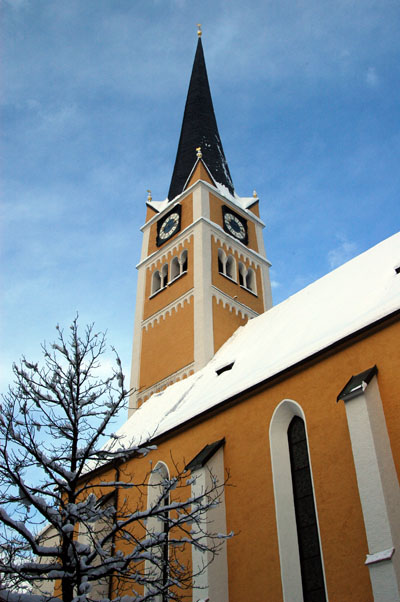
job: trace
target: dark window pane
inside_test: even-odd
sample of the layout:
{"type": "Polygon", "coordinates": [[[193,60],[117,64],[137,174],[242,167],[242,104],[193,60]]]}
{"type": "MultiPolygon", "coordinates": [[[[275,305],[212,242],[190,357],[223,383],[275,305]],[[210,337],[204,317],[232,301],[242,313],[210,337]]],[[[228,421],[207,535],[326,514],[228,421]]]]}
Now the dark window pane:
{"type": "Polygon", "coordinates": [[[317,526],[315,507],[309,463],[308,449],[304,423],[299,417],[294,417],[288,428],[288,438],[291,466],[293,490],[298,539],[304,602],[326,602],[320,547],[317,526]]]}

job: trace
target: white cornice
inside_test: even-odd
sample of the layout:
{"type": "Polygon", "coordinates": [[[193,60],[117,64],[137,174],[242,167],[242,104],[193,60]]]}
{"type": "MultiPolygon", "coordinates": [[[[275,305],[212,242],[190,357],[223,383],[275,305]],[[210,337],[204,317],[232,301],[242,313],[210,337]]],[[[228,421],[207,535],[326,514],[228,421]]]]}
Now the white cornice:
{"type": "Polygon", "coordinates": [[[189,303],[194,294],[193,288],[191,289],[169,304],[142,321],[142,329],[147,329],[149,325],[153,325],[156,321],[158,323],[162,319],[164,319],[167,314],[171,315],[172,311],[176,310],[179,306],[183,308],[184,304],[187,302],[189,303]]]}
{"type": "Polygon", "coordinates": [[[233,209],[240,212],[252,221],[256,222],[264,228],[265,224],[260,218],[248,209],[243,208],[237,203],[228,197],[223,195],[218,189],[209,183],[203,180],[198,180],[193,184],[180,195],[176,197],[166,205],[164,209],[158,213],[157,213],[149,220],[141,226],[140,230],[143,231],[148,227],[149,227],[163,215],[180,202],[198,186],[203,185],[207,187],[215,195],[233,209]]]}
{"type": "Polygon", "coordinates": [[[155,255],[166,255],[177,245],[181,244],[182,240],[189,235],[191,229],[195,228],[197,224],[204,222],[211,226],[214,235],[216,234],[220,240],[238,252],[252,257],[260,262],[269,266],[270,267],[272,265],[267,258],[243,244],[241,241],[234,239],[224,231],[222,227],[209,219],[204,217],[200,217],[183,230],[169,243],[162,247],[163,254],[160,254],[160,248],[154,252],[136,265],[137,269],[154,261],[155,255]]]}
{"type": "Polygon", "coordinates": [[[228,295],[219,289],[214,285],[212,285],[212,294],[217,300],[223,302],[224,306],[227,305],[231,308],[235,310],[236,314],[241,313],[245,317],[250,319],[259,315],[258,313],[244,304],[228,295]]]}

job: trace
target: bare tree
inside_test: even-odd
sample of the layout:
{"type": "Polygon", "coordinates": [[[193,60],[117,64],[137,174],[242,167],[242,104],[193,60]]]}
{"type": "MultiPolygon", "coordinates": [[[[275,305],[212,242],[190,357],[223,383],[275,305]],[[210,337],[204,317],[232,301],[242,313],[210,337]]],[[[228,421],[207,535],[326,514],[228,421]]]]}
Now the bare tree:
{"type": "Polygon", "coordinates": [[[175,467],[171,477],[160,472],[154,480],[147,474],[136,480],[132,469],[135,459],[150,452],[155,447],[147,443],[136,448],[111,432],[112,420],[128,399],[130,392],[125,388],[121,362],[115,351],[115,364],[107,378],[101,377],[100,359],[106,349],[105,335],[88,326],[82,336],[75,318],[68,336],[57,326],[57,341],[51,346],[43,345],[43,365],[23,360],[14,366],[15,384],[4,397],[0,413],[0,570],[0,599],[14,602],[54,600],[81,602],[96,600],[128,600],[136,602],[148,600],[162,601],[183,599],[190,589],[193,576],[189,553],[192,547],[204,552],[204,566],[211,561],[224,541],[225,535],[210,535],[206,519],[211,508],[219,503],[224,485],[210,475],[208,488],[192,498],[190,494],[191,477],[186,470],[175,467]]]}

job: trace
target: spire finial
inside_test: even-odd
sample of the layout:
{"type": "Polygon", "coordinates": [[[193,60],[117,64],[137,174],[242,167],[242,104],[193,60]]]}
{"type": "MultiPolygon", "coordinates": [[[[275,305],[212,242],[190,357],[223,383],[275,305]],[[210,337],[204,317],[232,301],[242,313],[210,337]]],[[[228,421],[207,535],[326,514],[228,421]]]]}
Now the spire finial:
{"type": "Polygon", "coordinates": [[[201,148],[200,146],[196,148],[196,155],[198,159],[202,158],[202,153],[201,148]]]}
{"type": "Polygon", "coordinates": [[[201,37],[202,35],[202,31],[201,26],[202,28],[201,24],[197,24],[197,33],[198,37],[201,37]]]}
{"type": "Polygon", "coordinates": [[[257,199],[258,197],[256,190],[254,190],[253,193],[253,198],[257,199]]]}
{"type": "Polygon", "coordinates": [[[152,197],[151,190],[147,189],[148,196],[147,197],[148,202],[151,202],[152,201],[152,197]]]}

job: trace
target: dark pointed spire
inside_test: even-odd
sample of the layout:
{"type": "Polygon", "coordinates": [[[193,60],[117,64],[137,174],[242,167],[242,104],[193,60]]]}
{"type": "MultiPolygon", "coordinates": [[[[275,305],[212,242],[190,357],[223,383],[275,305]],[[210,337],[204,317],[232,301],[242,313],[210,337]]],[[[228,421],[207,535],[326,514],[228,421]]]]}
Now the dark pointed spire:
{"type": "Polygon", "coordinates": [[[196,160],[196,148],[201,146],[202,158],[215,181],[224,185],[233,193],[233,185],[226,159],[224,153],[216,122],[206,69],[201,39],[199,34],[198,42],[186,102],[177,154],[168,196],[169,201],[173,199],[182,192],[196,160]]]}

